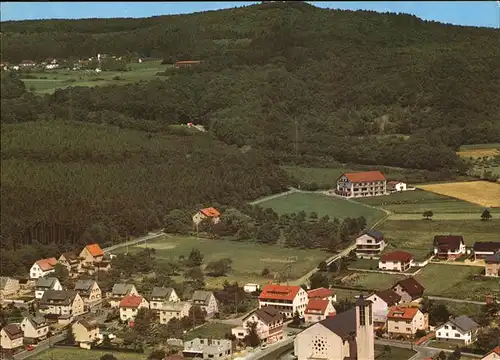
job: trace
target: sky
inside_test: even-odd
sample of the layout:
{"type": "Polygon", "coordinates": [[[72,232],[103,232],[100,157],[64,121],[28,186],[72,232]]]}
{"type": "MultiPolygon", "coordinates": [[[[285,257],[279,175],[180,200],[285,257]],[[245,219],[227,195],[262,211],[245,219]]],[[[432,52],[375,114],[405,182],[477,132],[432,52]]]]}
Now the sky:
{"type": "MultiPolygon", "coordinates": [[[[161,15],[188,13],[250,5],[257,2],[231,2],[226,2],[1,2],[0,9],[1,20],[50,19],[104,18],[119,17],[147,17],[161,15]]],[[[325,8],[357,10],[361,9],[383,12],[397,12],[413,14],[425,20],[431,20],[458,25],[477,26],[500,28],[500,6],[498,2],[491,0],[489,1],[437,1],[433,2],[411,1],[373,2],[368,1],[362,2],[322,2],[310,1],[316,6],[325,8]]]]}

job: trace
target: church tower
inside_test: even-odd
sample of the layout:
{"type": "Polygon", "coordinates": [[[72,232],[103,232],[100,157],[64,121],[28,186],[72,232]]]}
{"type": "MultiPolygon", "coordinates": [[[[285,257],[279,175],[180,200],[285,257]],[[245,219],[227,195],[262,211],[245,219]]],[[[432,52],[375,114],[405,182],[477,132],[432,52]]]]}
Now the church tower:
{"type": "Polygon", "coordinates": [[[356,336],[357,358],[359,360],[375,360],[374,351],[374,330],[373,321],[372,302],[364,298],[361,294],[356,302],[356,336]]]}

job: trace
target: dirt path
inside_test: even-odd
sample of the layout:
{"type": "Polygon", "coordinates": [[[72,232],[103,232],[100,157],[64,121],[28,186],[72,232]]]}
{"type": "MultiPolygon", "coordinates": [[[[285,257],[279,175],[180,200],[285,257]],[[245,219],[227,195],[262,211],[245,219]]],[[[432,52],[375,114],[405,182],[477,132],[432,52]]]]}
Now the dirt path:
{"type": "Polygon", "coordinates": [[[251,205],[255,205],[273,199],[288,195],[298,191],[300,191],[294,188],[290,188],[290,190],[282,193],[274,194],[248,203],[251,205]]]}

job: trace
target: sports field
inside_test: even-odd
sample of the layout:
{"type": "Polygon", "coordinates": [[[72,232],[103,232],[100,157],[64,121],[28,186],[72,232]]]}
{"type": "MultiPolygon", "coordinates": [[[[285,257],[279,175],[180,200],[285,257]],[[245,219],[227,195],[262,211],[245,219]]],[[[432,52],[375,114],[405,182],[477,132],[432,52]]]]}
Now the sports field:
{"type": "Polygon", "coordinates": [[[500,184],[484,181],[473,181],[471,182],[459,182],[435,184],[424,185],[420,185],[419,188],[439,194],[452,197],[463,200],[486,207],[500,207],[500,184]]]}

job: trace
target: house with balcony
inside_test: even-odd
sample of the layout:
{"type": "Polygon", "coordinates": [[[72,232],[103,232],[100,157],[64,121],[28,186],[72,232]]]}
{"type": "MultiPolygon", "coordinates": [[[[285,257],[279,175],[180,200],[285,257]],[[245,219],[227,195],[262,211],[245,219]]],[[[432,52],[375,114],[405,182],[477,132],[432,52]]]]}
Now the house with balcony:
{"type": "Polygon", "coordinates": [[[54,277],[46,276],[47,277],[42,277],[37,279],[35,286],[35,297],[36,299],[40,299],[42,298],[45,291],[50,290],[57,290],[55,291],[63,290],[63,288],[61,284],[58,279],[54,277]]]}
{"type": "Polygon", "coordinates": [[[409,337],[413,337],[418,330],[428,330],[428,314],[425,314],[416,307],[406,307],[396,306],[390,308],[387,317],[387,332],[390,337],[396,337],[400,336],[409,337]]]}
{"type": "Polygon", "coordinates": [[[267,306],[256,310],[242,319],[242,325],[232,329],[232,334],[238,339],[242,340],[248,335],[250,324],[255,323],[258,336],[262,343],[270,344],[283,339],[284,335],[283,328],[283,323],[284,317],[278,310],[271,306],[267,306]]]}
{"type": "Polygon", "coordinates": [[[58,262],[64,266],[65,266],[71,276],[77,276],[78,274],[81,270],[81,260],[78,255],[73,252],[65,252],[59,257],[58,262]]]}
{"type": "Polygon", "coordinates": [[[356,239],[356,253],[357,257],[364,258],[371,258],[378,255],[385,249],[386,245],[383,234],[382,233],[372,229],[366,231],[356,239]]]}
{"type": "Polygon", "coordinates": [[[488,257],[493,255],[499,251],[500,251],[500,241],[496,242],[475,242],[473,246],[474,259],[476,260],[485,259],[488,257]]]}
{"type": "Polygon", "coordinates": [[[500,250],[496,252],[496,253],[485,258],[485,276],[492,277],[500,277],[500,250]]]}
{"type": "Polygon", "coordinates": [[[331,301],[324,299],[310,299],[304,312],[305,324],[312,324],[323,320],[328,317],[332,317],[336,315],[336,311],[331,301]]]}
{"type": "Polygon", "coordinates": [[[160,306],[155,308],[155,309],[159,316],[160,324],[167,324],[171,319],[175,318],[180,320],[185,317],[189,316],[189,313],[192,306],[191,302],[183,301],[179,301],[175,302],[164,302],[160,303],[160,306]]]}
{"type": "Polygon", "coordinates": [[[434,250],[435,257],[442,260],[454,260],[460,257],[466,253],[466,248],[464,240],[462,236],[454,235],[436,235],[433,242],[434,250]]]}
{"type": "Polygon", "coordinates": [[[206,317],[211,317],[215,315],[215,314],[219,312],[218,307],[218,303],[213,292],[201,290],[197,290],[192,294],[191,302],[193,306],[200,306],[200,308],[206,312],[206,317]]]}
{"type": "Polygon", "coordinates": [[[204,339],[196,338],[192,340],[184,342],[184,346],[183,355],[185,359],[191,359],[195,358],[208,359],[223,360],[232,358],[232,341],[225,339],[204,339]]]}
{"type": "Polygon", "coordinates": [[[20,326],[23,331],[24,338],[28,339],[32,339],[37,341],[45,339],[48,335],[49,329],[49,324],[45,318],[40,316],[34,317],[30,316],[24,318],[20,326]]]}
{"type": "Polygon", "coordinates": [[[475,321],[464,315],[462,315],[455,318],[451,318],[445,323],[437,327],[436,328],[436,339],[439,341],[444,341],[456,343],[462,345],[469,345],[475,341],[479,329],[479,325],[475,321]]]}
{"type": "Polygon", "coordinates": [[[84,301],[76,291],[66,290],[46,290],[39,302],[39,312],[46,315],[52,315],[49,317],[58,318],[62,317],[70,322],[73,317],[84,313],[84,301]]]}
{"type": "Polygon", "coordinates": [[[37,279],[41,277],[43,277],[55,271],[55,268],[54,268],[57,263],[57,259],[53,257],[52,258],[48,258],[39,260],[34,263],[30,269],[30,278],[33,279],[37,279]]]}
{"type": "Polygon", "coordinates": [[[121,300],[119,304],[120,320],[125,321],[134,320],[138,313],[139,309],[144,308],[149,309],[149,304],[146,299],[139,295],[127,295],[121,300]]]}
{"type": "Polygon", "coordinates": [[[379,171],[367,171],[369,172],[347,173],[343,174],[337,181],[337,187],[335,191],[336,194],[345,197],[350,198],[374,196],[378,196],[387,194],[387,180],[383,174],[379,171]]]}
{"type": "Polygon", "coordinates": [[[385,254],[379,259],[379,263],[378,268],[381,270],[403,272],[409,270],[412,266],[414,258],[412,254],[404,251],[394,251],[385,254]]]}
{"type": "Polygon", "coordinates": [[[172,303],[179,302],[180,300],[173,288],[159,287],[154,287],[151,293],[150,298],[150,308],[153,310],[158,309],[163,305],[161,304],[165,302],[172,303]]]}
{"type": "Polygon", "coordinates": [[[292,318],[296,311],[301,316],[303,316],[309,299],[305,290],[300,286],[290,286],[269,284],[264,286],[259,298],[259,308],[267,306],[272,306],[278,310],[286,318],[292,318]]]}
{"type": "Polygon", "coordinates": [[[332,289],[328,289],[323,287],[319,288],[318,288],[307,291],[308,298],[309,302],[311,300],[327,300],[333,303],[337,301],[337,299],[336,295],[332,289]]]}

